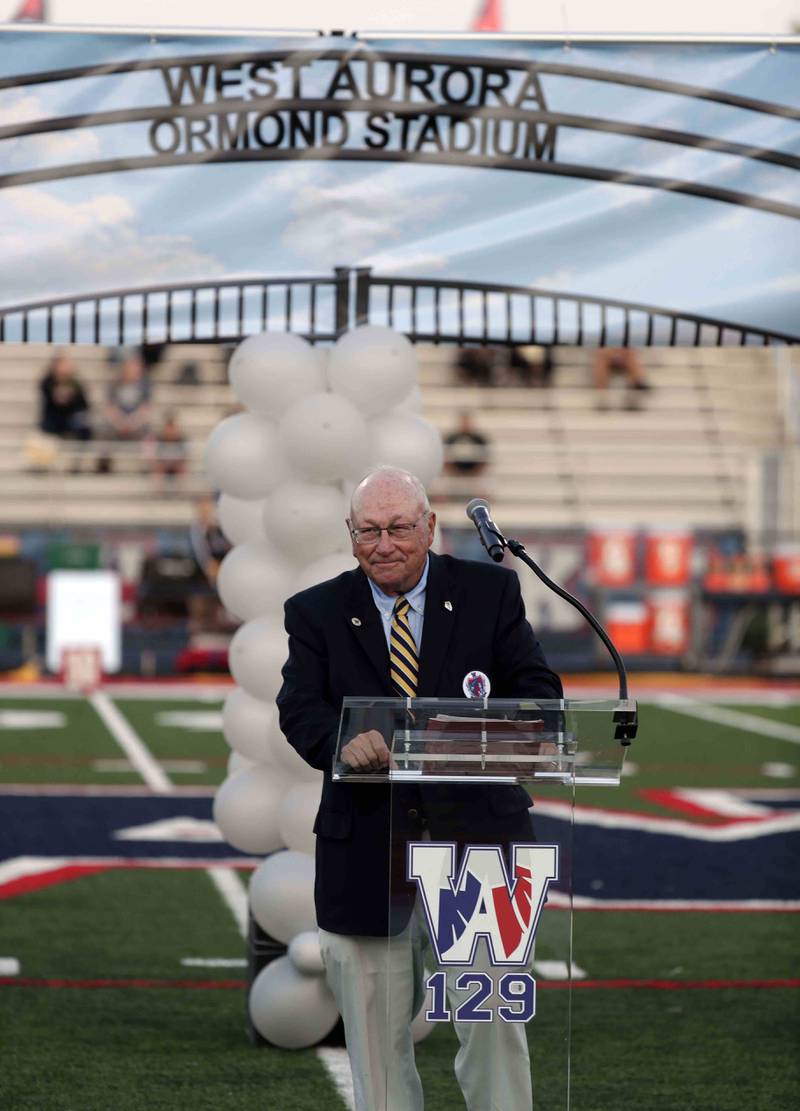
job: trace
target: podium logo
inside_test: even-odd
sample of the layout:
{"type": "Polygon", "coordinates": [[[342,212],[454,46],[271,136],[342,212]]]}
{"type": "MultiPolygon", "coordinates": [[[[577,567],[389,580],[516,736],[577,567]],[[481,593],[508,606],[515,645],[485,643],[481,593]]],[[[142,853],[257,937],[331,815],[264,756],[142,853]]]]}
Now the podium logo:
{"type": "Polygon", "coordinates": [[[511,847],[512,879],[508,874],[505,856],[500,846],[466,846],[456,877],[456,844],[451,842],[409,842],[406,877],[417,882],[437,960],[442,965],[470,966],[474,960],[479,938],[485,938],[491,963],[495,965],[524,966],[528,961],[549,883],[558,878],[558,847],[553,845],[515,843],[511,847]]]}

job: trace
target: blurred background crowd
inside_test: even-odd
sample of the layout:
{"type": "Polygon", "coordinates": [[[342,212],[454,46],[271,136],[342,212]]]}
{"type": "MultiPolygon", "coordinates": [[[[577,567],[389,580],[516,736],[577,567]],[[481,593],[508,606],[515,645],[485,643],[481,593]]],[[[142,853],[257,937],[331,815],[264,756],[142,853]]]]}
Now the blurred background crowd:
{"type": "MultiPolygon", "coordinates": [[[[462,509],[471,496],[489,497],[500,526],[521,538],[550,574],[583,597],[611,625],[633,666],[788,672],[800,662],[800,459],[797,401],[798,366],[789,348],[660,349],[474,346],[460,349],[419,345],[422,411],[443,435],[446,465],[432,492],[441,525],[439,547],[479,559],[482,553],[462,509]]],[[[47,573],[62,568],[114,568],[122,576],[124,605],[123,672],[136,676],[225,670],[227,641],[236,623],[219,605],[214,587],[216,571],[229,546],[215,518],[215,494],[203,473],[203,448],[212,427],[238,408],[227,384],[227,345],[153,345],[134,349],[6,343],[0,350],[0,433],[4,441],[0,528],[0,665],[5,673],[35,675],[42,669],[47,573]]],[[[571,611],[525,582],[526,601],[559,666],[585,670],[604,665],[601,654],[571,611]]]]}

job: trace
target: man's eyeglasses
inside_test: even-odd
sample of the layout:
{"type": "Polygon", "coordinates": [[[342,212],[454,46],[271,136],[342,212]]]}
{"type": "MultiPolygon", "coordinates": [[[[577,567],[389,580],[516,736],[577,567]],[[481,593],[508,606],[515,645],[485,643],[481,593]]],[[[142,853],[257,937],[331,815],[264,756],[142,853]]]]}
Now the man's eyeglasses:
{"type": "Polygon", "coordinates": [[[348,519],[347,523],[353,541],[359,545],[375,544],[379,542],[383,532],[387,533],[390,538],[401,541],[407,540],[411,537],[420,521],[428,517],[429,513],[425,511],[414,523],[399,522],[386,527],[371,526],[360,528],[353,527],[348,519]]]}

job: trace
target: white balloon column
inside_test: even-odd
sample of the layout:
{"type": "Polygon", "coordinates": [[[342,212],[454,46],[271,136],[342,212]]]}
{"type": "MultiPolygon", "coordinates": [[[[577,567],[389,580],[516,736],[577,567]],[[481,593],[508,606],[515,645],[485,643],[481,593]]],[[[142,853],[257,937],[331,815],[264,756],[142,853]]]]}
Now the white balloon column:
{"type": "Polygon", "coordinates": [[[228,775],[215,796],[214,817],[226,841],[242,851],[267,857],[253,875],[249,889],[252,915],[264,931],[288,946],[288,953],[263,968],[252,984],[249,1003],[253,1025],[269,1042],[287,1049],[312,1045],[330,1032],[339,1015],[324,978],[313,903],[315,837],[312,830],[323,778],[297,755],[280,732],[275,702],[288,649],[281,611],[286,596],[355,566],[345,525],[347,491],[370,468],[384,463],[412,470],[427,486],[440,471],[443,459],[441,440],[435,428],[418,415],[420,402],[415,351],[405,336],[385,327],[363,326],[343,335],[325,360],[322,352],[292,334],[260,334],[244,340],[233,354],[229,368],[231,387],[246,411],[223,419],[212,432],[205,451],[208,479],[221,493],[218,505],[219,526],[234,546],[219,567],[218,590],[225,608],[244,622],[232,637],[228,666],[237,684],[224,703],[223,730],[232,751],[228,775]]]}

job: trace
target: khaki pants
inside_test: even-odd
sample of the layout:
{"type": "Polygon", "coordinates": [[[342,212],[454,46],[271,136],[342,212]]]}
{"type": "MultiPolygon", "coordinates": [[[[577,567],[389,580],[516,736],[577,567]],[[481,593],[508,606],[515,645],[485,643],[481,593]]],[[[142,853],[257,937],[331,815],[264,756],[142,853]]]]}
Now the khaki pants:
{"type": "MultiPolygon", "coordinates": [[[[342,1014],[353,1078],[356,1111],[424,1111],[423,1089],[415,1065],[411,1021],[423,1003],[427,936],[416,913],[403,933],[391,939],[344,936],[320,930],[320,940],[328,982],[342,1014]]],[[[504,1022],[497,1015],[488,1023],[453,1023],[460,1045],[453,1065],[468,1111],[531,1111],[533,1105],[530,1064],[525,1024],[504,1022]]],[[[449,1005],[452,1012],[465,996],[452,990],[458,970],[447,976],[449,1005]]],[[[492,971],[481,949],[471,971],[492,971]]]]}

